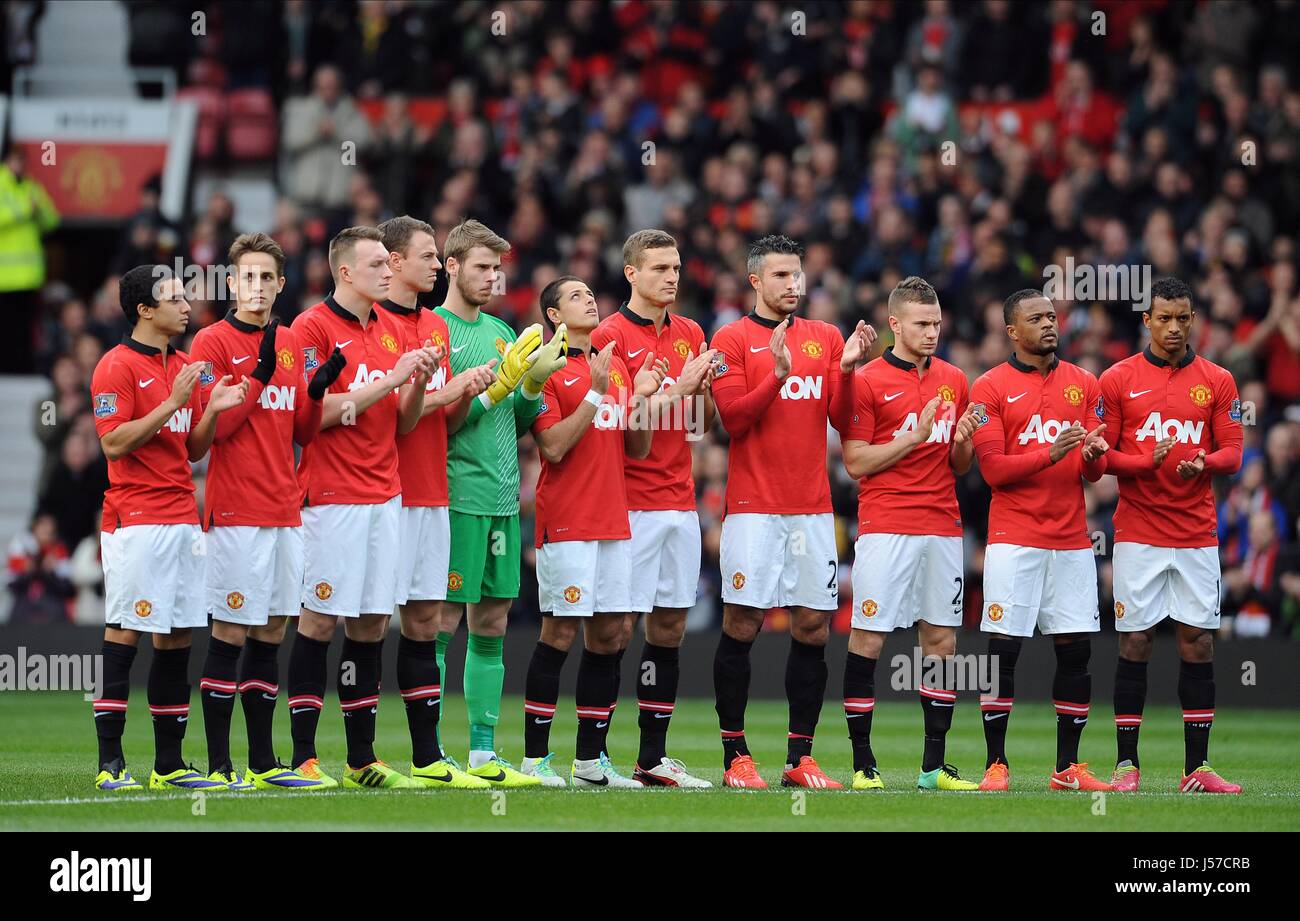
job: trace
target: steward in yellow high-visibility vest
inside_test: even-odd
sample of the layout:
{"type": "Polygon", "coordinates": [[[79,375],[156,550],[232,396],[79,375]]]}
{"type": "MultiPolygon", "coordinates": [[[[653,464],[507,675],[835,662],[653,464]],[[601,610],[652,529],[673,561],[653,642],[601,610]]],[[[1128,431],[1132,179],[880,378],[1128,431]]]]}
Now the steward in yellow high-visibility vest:
{"type": "Polygon", "coordinates": [[[41,238],[58,224],[59,215],[48,194],[41,184],[25,174],[25,153],[15,146],[0,166],[0,294],[38,290],[45,280],[45,262],[41,238]]]}

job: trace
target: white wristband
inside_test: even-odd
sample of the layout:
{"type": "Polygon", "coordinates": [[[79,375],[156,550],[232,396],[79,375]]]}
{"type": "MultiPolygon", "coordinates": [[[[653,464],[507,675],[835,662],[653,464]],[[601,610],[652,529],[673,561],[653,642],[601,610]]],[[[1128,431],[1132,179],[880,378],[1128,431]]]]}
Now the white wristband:
{"type": "Polygon", "coordinates": [[[584,398],[584,401],[591,404],[594,408],[599,408],[604,399],[603,395],[593,389],[588,391],[584,398]]]}

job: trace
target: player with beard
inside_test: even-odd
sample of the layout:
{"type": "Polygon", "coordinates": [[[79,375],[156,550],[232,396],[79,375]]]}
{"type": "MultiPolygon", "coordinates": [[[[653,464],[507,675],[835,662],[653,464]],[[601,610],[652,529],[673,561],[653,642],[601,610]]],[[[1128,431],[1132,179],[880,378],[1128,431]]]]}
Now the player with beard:
{"type": "Polygon", "coordinates": [[[980,698],[988,757],[980,790],[1009,790],[1009,770],[1004,741],[1014,700],[1014,671],[1023,639],[1038,631],[1053,638],[1057,664],[1052,689],[1057,718],[1057,756],[1049,790],[1109,791],[1110,785],[1095,778],[1078,759],[1079,740],[1091,706],[1090,634],[1099,631],[1096,566],[1085,516],[1082,476],[1094,483],[1104,473],[1105,427],[1099,420],[1099,384],[1090,373],[1057,357],[1058,338],[1055,309],[1042,292],[1024,288],[1004,302],[1004,321],[1015,350],[1009,359],[982,375],[972,386],[971,400],[977,423],[973,440],[982,475],[992,488],[985,562],[982,631],[989,634],[988,653],[998,668],[997,694],[980,698]]]}
{"type": "Polygon", "coordinates": [[[723,356],[712,386],[720,417],[731,439],[720,555],[724,608],[723,627],[714,660],[715,695],[722,736],[725,786],[751,790],[766,787],[748,750],[743,729],[750,675],[750,651],[769,608],[790,607],[790,646],[785,678],[789,710],[788,754],[781,784],[816,789],[839,789],[842,785],[826,776],[812,756],[813,737],[825,691],[827,668],[824,658],[831,615],[838,606],[838,561],[826,460],[826,423],[847,433],[853,409],[853,374],[870,347],[866,324],[861,320],[847,342],[831,324],[795,316],[803,286],[802,247],[784,236],[766,236],[751,245],[747,266],[755,297],[754,311],[715,332],[712,344],[723,356]]]}
{"type": "Polygon", "coordinates": [[[498,360],[496,380],[472,401],[463,422],[449,425],[448,469],[451,547],[441,631],[449,640],[467,607],[468,644],[464,676],[464,692],[470,727],[469,773],[499,787],[538,786],[541,779],[523,774],[495,753],[495,728],[500,716],[504,674],[503,643],[509,609],[520,589],[519,473],[517,439],[527,432],[540,411],[542,388],[547,378],[565,362],[562,337],[555,337],[543,347],[541,325],[535,323],[516,338],[510,326],[481,309],[492,299],[501,278],[500,263],[510,244],[477,220],[467,220],[450,231],[444,244],[445,262],[450,284],[446,302],[435,311],[448,324],[453,374],[498,360]]]}

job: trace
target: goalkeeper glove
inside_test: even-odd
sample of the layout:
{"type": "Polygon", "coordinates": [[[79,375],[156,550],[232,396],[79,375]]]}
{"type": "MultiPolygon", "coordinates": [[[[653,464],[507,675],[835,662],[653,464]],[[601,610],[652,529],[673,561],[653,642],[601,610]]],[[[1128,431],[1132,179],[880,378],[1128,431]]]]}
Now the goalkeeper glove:
{"type": "Polygon", "coordinates": [[[524,330],[515,342],[506,352],[497,371],[497,377],[484,393],[492,406],[499,403],[518,386],[541,343],[542,331],[540,324],[533,324],[524,330]]]}
{"type": "Polygon", "coordinates": [[[550,341],[536,352],[534,359],[527,369],[521,385],[525,396],[532,398],[539,396],[546,379],[553,373],[567,364],[567,327],[562,323],[556,330],[550,341]]]}

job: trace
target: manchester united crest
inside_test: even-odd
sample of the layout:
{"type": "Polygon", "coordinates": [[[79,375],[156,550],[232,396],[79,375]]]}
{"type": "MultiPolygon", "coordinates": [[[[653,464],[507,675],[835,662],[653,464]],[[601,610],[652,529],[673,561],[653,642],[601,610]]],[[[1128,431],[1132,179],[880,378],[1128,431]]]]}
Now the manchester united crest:
{"type": "Polygon", "coordinates": [[[1003,618],[1004,614],[1004,610],[1001,605],[994,603],[989,605],[987,615],[989,620],[994,623],[1000,622],[1003,618]]]}
{"type": "Polygon", "coordinates": [[[616,388],[621,389],[625,386],[625,382],[621,374],[616,370],[611,370],[609,375],[610,381],[616,388]]]}
{"type": "Polygon", "coordinates": [[[1123,619],[1125,612],[1125,605],[1120,601],[1116,601],[1114,605],[1115,618],[1118,620],[1123,619]]]}
{"type": "Polygon", "coordinates": [[[288,348],[280,348],[277,353],[277,361],[280,367],[286,370],[292,370],[295,363],[293,352],[288,348]]]}
{"type": "Polygon", "coordinates": [[[384,333],[380,339],[380,344],[383,348],[391,353],[397,353],[398,349],[398,344],[396,338],[388,333],[384,333]]]}
{"type": "Polygon", "coordinates": [[[820,343],[813,340],[805,340],[800,346],[800,350],[809,357],[814,358],[820,358],[824,353],[824,348],[820,343]]]}
{"type": "Polygon", "coordinates": [[[1212,390],[1208,385],[1202,384],[1196,384],[1190,390],[1189,395],[1193,402],[1199,407],[1203,407],[1209,404],[1214,396],[1212,390]]]}
{"type": "Polygon", "coordinates": [[[1072,384],[1065,387],[1063,393],[1065,399],[1071,406],[1078,406],[1082,404],[1084,393],[1083,388],[1078,385],[1072,384]]]}
{"type": "Polygon", "coordinates": [[[244,604],[245,598],[240,592],[232,591],[226,597],[226,605],[231,610],[238,610],[242,608],[244,604]]]}
{"type": "Polygon", "coordinates": [[[462,575],[454,571],[450,571],[448,578],[448,590],[453,592],[458,591],[463,587],[463,579],[462,575]]]}
{"type": "Polygon", "coordinates": [[[690,349],[689,345],[685,339],[679,338],[674,342],[673,349],[681,358],[685,359],[689,353],[690,349]]]}
{"type": "Polygon", "coordinates": [[[956,398],[956,393],[950,385],[944,384],[937,389],[937,394],[943,403],[950,403],[954,402],[956,398]]]}
{"type": "Polygon", "coordinates": [[[870,618],[875,616],[878,611],[878,604],[872,599],[868,599],[862,602],[861,608],[863,616],[870,618]]]}
{"type": "Polygon", "coordinates": [[[327,581],[319,581],[314,587],[314,592],[317,598],[322,601],[327,600],[333,595],[333,587],[327,581]]]}
{"type": "Polygon", "coordinates": [[[738,591],[744,588],[746,580],[745,575],[741,572],[738,571],[733,574],[732,581],[733,588],[738,591]]]}
{"type": "Polygon", "coordinates": [[[494,345],[500,356],[504,356],[507,349],[507,344],[503,338],[496,338],[494,345]]]}
{"type": "Polygon", "coordinates": [[[143,599],[135,601],[134,608],[134,612],[137,617],[146,618],[150,616],[152,612],[152,605],[150,601],[143,599]]]}
{"type": "Polygon", "coordinates": [[[564,590],[563,594],[565,601],[569,604],[576,604],[581,598],[581,589],[574,585],[569,585],[564,590]]]}

